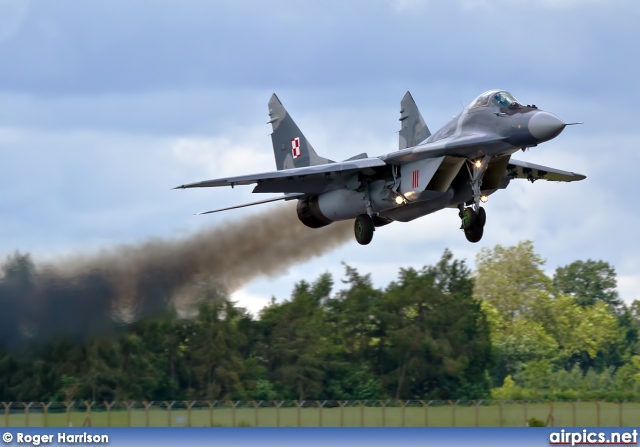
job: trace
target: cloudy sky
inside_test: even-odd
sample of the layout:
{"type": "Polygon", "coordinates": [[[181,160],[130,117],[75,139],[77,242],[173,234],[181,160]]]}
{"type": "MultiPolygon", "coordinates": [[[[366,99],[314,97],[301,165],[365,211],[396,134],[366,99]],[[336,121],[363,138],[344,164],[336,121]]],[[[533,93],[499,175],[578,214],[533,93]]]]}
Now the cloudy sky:
{"type": "Polygon", "coordinates": [[[397,149],[399,101],[409,89],[433,132],[486,89],[505,88],[521,101],[554,112],[567,121],[585,121],[584,125],[567,128],[559,137],[515,158],[588,175],[587,180],[573,184],[513,182],[507,190],[492,196],[486,207],[488,218],[483,241],[470,245],[460,230],[456,210],[447,210],[407,223],[396,223],[379,229],[369,247],[351,241],[328,253],[284,270],[280,276],[257,279],[233,295],[250,310],[258,310],[270,297],[287,298],[300,275],[313,279],[327,270],[342,279],[342,261],[372,275],[377,286],[386,286],[402,267],[418,267],[436,262],[446,247],[472,264],[480,248],[532,239],[549,272],[578,259],[603,259],[616,267],[620,294],[627,302],[640,297],[640,269],[636,172],[640,168],[639,83],[640,3],[635,0],[496,0],[258,1],[138,0],[54,1],[0,0],[0,256],[19,250],[32,253],[36,261],[159,237],[183,237],[198,229],[250,216],[256,209],[243,209],[215,215],[193,216],[195,212],[252,201],[251,187],[171,191],[178,184],[274,169],[266,102],[275,91],[320,155],[340,160],[361,152],[380,155],[397,149]]]}

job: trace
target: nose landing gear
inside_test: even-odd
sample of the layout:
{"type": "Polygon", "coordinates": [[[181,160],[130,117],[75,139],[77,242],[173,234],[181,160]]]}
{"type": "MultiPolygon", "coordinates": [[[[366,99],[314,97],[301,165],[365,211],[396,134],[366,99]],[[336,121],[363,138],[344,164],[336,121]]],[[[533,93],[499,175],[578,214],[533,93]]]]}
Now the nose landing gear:
{"type": "Polygon", "coordinates": [[[473,206],[465,208],[463,203],[458,205],[460,211],[459,216],[462,222],[461,229],[463,229],[466,237],[469,242],[475,243],[481,240],[483,235],[483,231],[486,221],[486,213],[484,208],[480,207],[480,203],[482,195],[481,190],[482,180],[488,166],[490,159],[489,155],[466,165],[470,176],[470,182],[473,198],[473,206]]]}

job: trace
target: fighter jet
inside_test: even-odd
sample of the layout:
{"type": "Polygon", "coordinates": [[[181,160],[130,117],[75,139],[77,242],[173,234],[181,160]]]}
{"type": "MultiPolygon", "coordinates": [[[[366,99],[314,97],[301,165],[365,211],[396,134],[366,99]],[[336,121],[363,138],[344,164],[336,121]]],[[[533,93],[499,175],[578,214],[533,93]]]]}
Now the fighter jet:
{"type": "Polygon", "coordinates": [[[371,157],[366,152],[338,162],[319,156],[274,93],[270,99],[268,108],[272,132],[271,136],[277,171],[204,181],[180,186],[174,189],[187,188],[248,185],[256,183],[253,193],[283,193],[285,195],[199,214],[205,214],[281,200],[297,200],[297,215],[302,224],[312,228],[320,228],[337,221],[354,219],[355,240],[362,245],[370,244],[375,228],[394,222],[407,222],[446,208],[458,208],[462,229],[468,241],[475,243],[482,239],[487,214],[480,203],[486,203],[489,195],[508,186],[513,179],[541,180],[567,182],[583,180],[583,175],[512,159],[514,152],[534,147],[559,135],[566,126],[579,123],[566,123],[556,115],[532,105],[523,105],[506,90],[490,90],[482,94],[435,133],[431,133],[409,91],[401,100],[399,142],[399,150],[384,155],[371,157]]]}

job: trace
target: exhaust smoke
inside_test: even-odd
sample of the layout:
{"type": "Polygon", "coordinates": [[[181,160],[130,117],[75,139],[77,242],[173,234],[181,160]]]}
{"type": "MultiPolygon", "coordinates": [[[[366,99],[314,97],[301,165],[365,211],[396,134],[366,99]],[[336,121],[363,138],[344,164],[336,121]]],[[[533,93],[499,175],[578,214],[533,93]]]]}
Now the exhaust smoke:
{"type": "Polygon", "coordinates": [[[257,214],[226,222],[179,239],[151,239],[141,243],[110,248],[91,254],[78,254],[43,265],[34,264],[28,255],[14,254],[2,266],[3,277],[0,283],[0,345],[14,345],[28,339],[37,340],[62,333],[76,337],[111,331],[118,323],[126,323],[173,307],[183,315],[193,314],[202,301],[220,299],[258,277],[284,274],[291,265],[320,255],[350,240],[352,236],[351,221],[338,222],[320,229],[310,229],[298,221],[294,206],[285,204],[257,214]]]}

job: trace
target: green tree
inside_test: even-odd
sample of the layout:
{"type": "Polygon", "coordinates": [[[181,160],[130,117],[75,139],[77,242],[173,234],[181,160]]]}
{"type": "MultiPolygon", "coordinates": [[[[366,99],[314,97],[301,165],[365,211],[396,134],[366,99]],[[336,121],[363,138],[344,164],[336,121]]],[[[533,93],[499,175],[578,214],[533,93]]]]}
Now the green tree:
{"type": "Polygon", "coordinates": [[[383,344],[385,348],[385,382],[392,387],[395,398],[432,398],[439,399],[484,397],[490,388],[485,374],[491,360],[490,351],[489,326],[478,301],[473,298],[470,286],[470,273],[463,261],[453,261],[450,253],[446,251],[437,266],[426,267],[420,271],[409,269],[401,269],[399,279],[388,287],[380,305],[388,319],[387,336],[383,344]]]}
{"type": "Polygon", "coordinates": [[[498,245],[492,250],[485,248],[481,250],[476,259],[477,267],[475,278],[474,296],[478,299],[485,301],[497,309],[506,322],[514,322],[520,318],[534,317],[539,310],[539,301],[545,297],[551,289],[551,282],[542,269],[544,262],[541,257],[534,252],[533,245],[530,241],[523,241],[512,247],[505,247],[498,245]]]}
{"type": "Polygon", "coordinates": [[[331,348],[328,327],[325,323],[325,313],[322,307],[330,292],[332,283],[330,275],[323,275],[312,285],[302,280],[294,288],[291,300],[280,304],[274,304],[263,311],[262,322],[264,329],[266,359],[275,379],[279,381],[287,396],[301,400],[317,398],[321,395],[326,372],[331,366],[327,360],[331,348]]]}
{"type": "Polygon", "coordinates": [[[616,274],[614,268],[608,263],[600,260],[594,261],[590,259],[586,261],[576,261],[566,266],[557,268],[553,280],[553,286],[557,292],[567,295],[572,296],[579,305],[584,306],[590,306],[599,301],[603,302],[609,305],[614,309],[618,308],[622,305],[622,301],[619,297],[616,289],[617,285],[616,274]]]}

